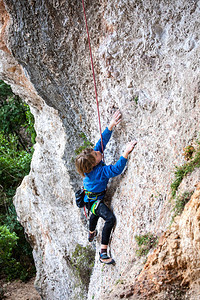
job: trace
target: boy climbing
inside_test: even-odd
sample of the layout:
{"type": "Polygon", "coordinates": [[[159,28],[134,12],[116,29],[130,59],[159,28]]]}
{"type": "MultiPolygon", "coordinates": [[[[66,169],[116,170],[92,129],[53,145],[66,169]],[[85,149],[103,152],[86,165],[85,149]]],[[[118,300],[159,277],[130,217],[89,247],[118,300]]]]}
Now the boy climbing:
{"type": "MultiPolygon", "coordinates": [[[[84,177],[83,181],[85,193],[84,201],[86,202],[86,206],[90,209],[92,213],[89,222],[89,242],[92,242],[97,233],[96,227],[99,217],[102,217],[105,221],[102,233],[101,247],[100,258],[100,262],[107,264],[112,264],[115,262],[112,258],[107,255],[107,249],[111,232],[112,229],[115,223],[115,216],[108,207],[104,204],[103,199],[105,195],[105,192],[109,179],[118,175],[121,174],[126,164],[128,156],[134,148],[137,142],[133,141],[128,143],[123,154],[119,159],[114,165],[106,165],[102,160],[102,153],[101,138],[97,143],[94,149],[87,148],[80,153],[77,157],[75,162],[76,168],[80,175],[84,177]]],[[[108,126],[102,134],[103,150],[104,150],[111,137],[112,131],[115,126],[120,123],[121,119],[121,114],[118,109],[113,116],[108,126]]]]}

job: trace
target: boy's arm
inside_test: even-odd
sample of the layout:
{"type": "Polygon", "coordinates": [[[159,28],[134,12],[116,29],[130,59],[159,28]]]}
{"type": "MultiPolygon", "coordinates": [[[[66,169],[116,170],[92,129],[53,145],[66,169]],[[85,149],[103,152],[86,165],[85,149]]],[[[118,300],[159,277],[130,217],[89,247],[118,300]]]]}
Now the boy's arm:
{"type": "Polygon", "coordinates": [[[126,146],[126,148],[123,154],[120,158],[115,164],[115,165],[104,166],[103,169],[103,175],[107,178],[111,178],[117,176],[122,173],[126,164],[128,156],[132,151],[137,143],[136,141],[131,141],[133,142],[129,142],[126,146]]]}
{"type": "MultiPolygon", "coordinates": [[[[119,110],[117,110],[114,114],[108,126],[104,131],[102,134],[103,148],[104,151],[106,147],[106,146],[110,139],[112,132],[113,127],[117,125],[121,120],[121,114],[119,110]]],[[[102,152],[101,139],[101,137],[95,146],[93,150],[102,152]]]]}
{"type": "MultiPolygon", "coordinates": [[[[112,131],[109,130],[107,126],[106,128],[102,134],[103,146],[103,150],[105,150],[107,144],[110,139],[111,135],[112,135],[112,131]]],[[[100,138],[98,142],[96,144],[94,148],[94,151],[100,151],[102,154],[101,138],[100,138]]]]}
{"type": "Polygon", "coordinates": [[[114,113],[114,114],[108,126],[108,128],[111,132],[113,128],[114,127],[121,122],[121,113],[119,109],[114,113]]]}
{"type": "Polygon", "coordinates": [[[121,156],[119,160],[113,165],[103,166],[102,175],[103,177],[110,178],[120,175],[124,169],[127,161],[127,159],[122,156],[121,156]]]}
{"type": "Polygon", "coordinates": [[[135,140],[133,141],[132,141],[127,144],[123,154],[123,157],[127,159],[129,154],[131,153],[137,143],[137,141],[135,140]]]}

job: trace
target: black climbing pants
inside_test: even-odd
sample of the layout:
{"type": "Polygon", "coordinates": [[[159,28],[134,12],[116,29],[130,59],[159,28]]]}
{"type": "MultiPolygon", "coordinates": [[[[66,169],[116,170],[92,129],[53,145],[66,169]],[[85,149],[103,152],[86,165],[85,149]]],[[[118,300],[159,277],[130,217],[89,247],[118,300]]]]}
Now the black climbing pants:
{"type": "Polygon", "coordinates": [[[89,222],[89,229],[90,231],[94,231],[96,227],[99,217],[102,217],[105,221],[105,222],[102,233],[102,239],[101,244],[108,245],[111,232],[112,229],[115,223],[116,219],[114,215],[108,207],[102,202],[100,202],[100,203],[95,211],[96,215],[95,216],[92,212],[89,222]]]}

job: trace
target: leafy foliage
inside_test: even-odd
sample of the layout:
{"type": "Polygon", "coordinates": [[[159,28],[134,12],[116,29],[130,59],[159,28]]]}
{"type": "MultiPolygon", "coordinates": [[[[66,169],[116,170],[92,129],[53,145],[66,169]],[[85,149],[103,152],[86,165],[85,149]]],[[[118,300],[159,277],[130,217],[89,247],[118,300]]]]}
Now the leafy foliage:
{"type": "Polygon", "coordinates": [[[139,100],[137,95],[136,97],[135,95],[134,100],[137,106],[138,103],[138,99],[139,100]]]}
{"type": "Polygon", "coordinates": [[[8,138],[4,134],[0,133],[0,185],[5,187],[3,188],[7,190],[12,187],[16,187],[18,184],[24,177],[29,171],[32,154],[33,151],[28,152],[24,150],[18,150],[18,142],[17,137],[14,133],[14,135],[9,134],[8,138]]]}
{"type": "Polygon", "coordinates": [[[175,176],[175,178],[171,185],[171,187],[172,197],[175,198],[178,188],[184,177],[185,176],[189,173],[193,172],[195,168],[196,168],[200,167],[200,146],[196,149],[194,158],[193,158],[188,162],[179,167],[176,167],[175,176]]]}
{"type": "Polygon", "coordinates": [[[33,152],[33,144],[35,141],[36,134],[34,128],[34,119],[28,106],[17,96],[13,94],[11,88],[1,80],[0,83],[0,157],[0,225],[7,238],[16,236],[17,243],[13,243],[9,251],[5,247],[5,255],[8,255],[9,259],[1,261],[0,274],[6,274],[9,280],[19,278],[25,280],[31,277],[35,271],[32,255],[32,250],[30,246],[27,242],[24,235],[24,229],[17,220],[15,208],[12,202],[16,189],[20,184],[23,178],[29,173],[31,160],[33,152]]]}
{"type": "Polygon", "coordinates": [[[83,143],[80,147],[75,150],[75,154],[77,155],[81,153],[81,152],[87,148],[92,147],[94,147],[93,142],[92,144],[89,140],[88,142],[86,135],[83,133],[82,132],[79,136],[82,138],[83,142],[83,143]]]}
{"type": "Polygon", "coordinates": [[[8,98],[8,96],[13,96],[13,93],[11,87],[8,85],[2,80],[0,80],[0,100],[2,101],[8,98]]]}
{"type": "Polygon", "coordinates": [[[13,96],[15,97],[6,98],[8,99],[4,100],[0,110],[0,117],[1,121],[0,126],[0,130],[4,132],[6,134],[12,134],[18,132],[22,124],[26,123],[25,108],[23,104],[18,96],[13,96]]]}
{"type": "Polygon", "coordinates": [[[31,137],[31,143],[34,144],[35,144],[36,134],[34,127],[34,118],[31,112],[30,113],[30,109],[28,105],[26,104],[24,104],[26,108],[25,115],[26,113],[26,123],[24,125],[25,129],[26,127],[26,131],[31,137]]]}
{"type": "Polygon", "coordinates": [[[17,237],[16,233],[11,233],[7,227],[5,226],[0,226],[0,264],[1,268],[4,262],[5,263],[7,264],[10,259],[12,255],[12,251],[13,247],[17,244],[18,237],[17,237]]]}
{"type": "Polygon", "coordinates": [[[147,234],[139,236],[137,235],[136,234],[135,239],[139,247],[138,248],[136,251],[136,255],[139,257],[147,255],[151,248],[154,248],[157,244],[158,240],[157,236],[152,235],[154,234],[148,233],[147,234]]]}
{"type": "Polygon", "coordinates": [[[193,193],[194,192],[185,192],[182,194],[177,196],[173,210],[173,214],[171,222],[171,224],[174,220],[174,218],[182,213],[186,204],[190,199],[193,193]]]}
{"type": "MultiPolygon", "coordinates": [[[[11,97],[1,99],[0,102],[1,103],[0,110],[0,132],[3,132],[8,138],[12,135],[17,136],[18,146],[27,151],[29,150],[29,146],[31,146],[29,134],[31,137],[31,141],[34,145],[36,134],[34,128],[34,119],[27,104],[23,103],[19,97],[19,96],[12,95],[11,97]]],[[[0,96],[2,92],[3,93],[0,88],[0,96]]]]}

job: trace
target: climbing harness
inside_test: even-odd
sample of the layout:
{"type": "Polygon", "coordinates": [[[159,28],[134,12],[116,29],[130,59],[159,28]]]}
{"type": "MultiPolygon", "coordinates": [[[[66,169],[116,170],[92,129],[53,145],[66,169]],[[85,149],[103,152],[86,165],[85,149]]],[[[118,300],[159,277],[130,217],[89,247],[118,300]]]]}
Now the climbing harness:
{"type": "Polygon", "coordinates": [[[93,61],[92,52],[91,48],[89,32],[87,23],[87,19],[84,5],[84,0],[82,0],[83,9],[85,20],[86,29],[88,38],[89,49],[90,53],[91,63],[93,75],[93,79],[94,83],[95,93],[96,99],[97,109],[99,124],[99,128],[101,139],[101,145],[103,157],[103,161],[104,161],[104,157],[103,142],[102,136],[101,123],[100,119],[99,104],[98,100],[97,89],[95,75],[93,61]]]}
{"type": "Polygon", "coordinates": [[[85,195],[87,195],[89,201],[87,202],[88,214],[88,218],[89,216],[90,211],[94,214],[96,215],[95,211],[97,208],[99,204],[102,200],[103,199],[98,199],[99,196],[104,196],[106,191],[105,191],[98,193],[88,192],[90,191],[85,190],[85,195]],[[91,202],[92,200],[92,204],[91,202]]]}
{"type": "Polygon", "coordinates": [[[85,194],[87,195],[88,199],[93,201],[97,200],[98,197],[104,195],[105,195],[105,191],[103,191],[99,193],[95,193],[85,190],[85,194]]]}
{"type": "Polygon", "coordinates": [[[80,208],[84,208],[84,211],[86,219],[89,217],[89,213],[90,211],[94,214],[96,215],[95,210],[96,210],[98,206],[101,201],[102,200],[97,200],[99,196],[101,196],[105,195],[105,191],[98,193],[96,193],[90,192],[86,190],[82,187],[82,188],[78,190],[75,194],[76,205],[80,208]],[[86,194],[89,202],[84,202],[84,198],[86,194]],[[88,212],[88,214],[87,215],[85,206],[87,206],[88,212]],[[91,202],[92,200],[92,204],[91,202]]]}

